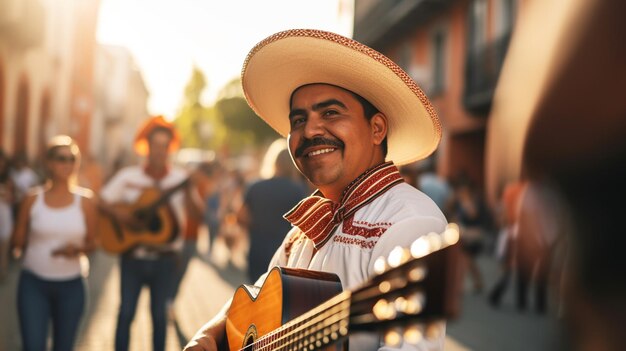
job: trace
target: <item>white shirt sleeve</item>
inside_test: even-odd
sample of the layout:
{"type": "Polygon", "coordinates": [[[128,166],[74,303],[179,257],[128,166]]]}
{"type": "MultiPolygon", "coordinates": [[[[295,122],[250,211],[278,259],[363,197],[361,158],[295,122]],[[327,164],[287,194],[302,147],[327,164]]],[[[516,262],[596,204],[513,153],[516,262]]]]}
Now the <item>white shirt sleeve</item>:
{"type": "Polygon", "coordinates": [[[113,177],[105,184],[101,190],[100,195],[101,199],[108,203],[118,203],[124,201],[124,190],[126,182],[133,177],[128,177],[132,171],[130,168],[123,168],[113,175],[113,177]]]}

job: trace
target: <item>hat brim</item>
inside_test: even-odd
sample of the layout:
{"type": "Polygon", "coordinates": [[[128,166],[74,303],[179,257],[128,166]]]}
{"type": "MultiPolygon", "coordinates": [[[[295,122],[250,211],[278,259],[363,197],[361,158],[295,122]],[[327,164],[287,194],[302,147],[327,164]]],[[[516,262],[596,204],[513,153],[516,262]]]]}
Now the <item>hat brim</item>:
{"type": "Polygon", "coordinates": [[[410,163],[427,157],[435,150],[441,138],[441,126],[434,108],[420,88],[403,70],[384,55],[360,43],[337,34],[318,30],[297,29],[277,33],[260,42],[248,54],[242,70],[242,84],[245,97],[253,110],[282,136],[287,136],[290,130],[289,119],[289,99],[295,89],[307,84],[322,83],[334,85],[351,91],[365,98],[388,118],[388,148],[387,159],[399,165],[410,163]]]}

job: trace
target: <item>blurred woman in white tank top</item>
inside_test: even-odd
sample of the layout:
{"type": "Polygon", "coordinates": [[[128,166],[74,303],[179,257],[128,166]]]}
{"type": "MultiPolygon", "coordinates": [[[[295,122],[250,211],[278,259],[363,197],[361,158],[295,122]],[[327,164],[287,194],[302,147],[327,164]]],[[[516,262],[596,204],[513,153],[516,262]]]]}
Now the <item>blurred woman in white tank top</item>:
{"type": "Polygon", "coordinates": [[[88,189],[78,187],[73,183],[78,169],[80,154],[79,149],[73,138],[63,135],[52,138],[48,144],[44,160],[48,178],[46,184],[40,189],[27,196],[20,208],[13,236],[14,255],[23,256],[22,267],[18,285],[17,303],[20,322],[23,350],[45,350],[49,326],[52,322],[53,351],[73,350],[76,334],[85,304],[85,284],[84,279],[86,260],[85,255],[93,250],[96,221],[96,208],[92,198],[92,192],[88,189]]]}

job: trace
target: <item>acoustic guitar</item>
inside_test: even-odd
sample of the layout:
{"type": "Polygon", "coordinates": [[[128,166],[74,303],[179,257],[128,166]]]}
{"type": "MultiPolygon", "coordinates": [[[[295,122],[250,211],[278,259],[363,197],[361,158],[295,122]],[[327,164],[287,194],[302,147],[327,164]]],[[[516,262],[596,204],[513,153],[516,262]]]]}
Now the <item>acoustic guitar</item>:
{"type": "Polygon", "coordinates": [[[269,273],[262,287],[243,285],[236,290],[226,319],[226,333],[230,350],[253,350],[257,351],[282,350],[341,350],[349,333],[360,331],[383,331],[386,344],[398,346],[401,341],[416,343],[425,338],[438,338],[425,325],[439,320],[454,318],[459,312],[459,282],[457,269],[459,230],[455,224],[450,224],[442,234],[433,233],[420,237],[408,248],[396,247],[387,258],[379,258],[375,264],[377,275],[355,291],[342,291],[339,279],[335,274],[307,270],[275,267],[269,273]]]}
{"type": "Polygon", "coordinates": [[[180,183],[164,191],[156,187],[145,189],[134,204],[126,204],[122,203],[113,205],[114,208],[133,214],[135,220],[132,226],[124,225],[120,223],[109,213],[102,211],[99,220],[99,233],[101,246],[107,252],[116,254],[125,252],[138,244],[157,245],[169,242],[174,239],[179,230],[178,224],[173,212],[168,203],[169,198],[176,192],[189,184],[190,179],[186,179],[180,183]]]}

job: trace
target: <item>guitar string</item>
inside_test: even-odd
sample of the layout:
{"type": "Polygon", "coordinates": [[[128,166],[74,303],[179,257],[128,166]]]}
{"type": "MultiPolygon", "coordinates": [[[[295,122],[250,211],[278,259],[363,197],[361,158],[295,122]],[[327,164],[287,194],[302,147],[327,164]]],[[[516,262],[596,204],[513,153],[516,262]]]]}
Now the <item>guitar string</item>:
{"type": "MultiPolygon", "coordinates": [[[[315,335],[322,330],[330,327],[347,318],[349,314],[347,310],[343,310],[331,315],[323,315],[315,321],[312,321],[305,325],[303,325],[296,330],[292,330],[285,334],[281,334],[279,338],[274,340],[270,343],[262,346],[259,350],[282,350],[286,347],[302,347],[303,340],[305,343],[304,347],[315,342],[320,340],[320,336],[315,335]],[[308,342],[307,343],[306,339],[312,337],[314,339],[308,342]]],[[[321,335],[330,339],[331,332],[321,335]]],[[[336,330],[332,332],[336,332],[339,328],[338,326],[336,330]]]]}
{"type": "MultiPolygon", "coordinates": [[[[329,335],[333,332],[328,332],[328,335],[316,336],[315,334],[320,332],[320,330],[337,324],[337,323],[342,320],[346,318],[339,316],[333,320],[331,320],[330,317],[326,318],[324,326],[320,327],[315,330],[310,329],[304,333],[296,334],[290,339],[285,339],[283,343],[280,344],[275,347],[271,347],[269,350],[296,350],[306,348],[310,345],[313,345],[315,341],[321,343],[316,347],[321,347],[327,345],[327,343],[330,343],[331,338],[329,335]],[[322,337],[326,337],[328,341],[322,342],[322,337]],[[307,343],[307,338],[313,338],[313,340],[309,340],[307,343]]],[[[339,337],[339,334],[337,336],[333,341],[339,337]]]]}
{"type": "MultiPolygon", "coordinates": [[[[279,350],[285,347],[294,346],[294,340],[290,341],[290,337],[299,341],[306,340],[307,337],[311,337],[314,339],[309,343],[320,342],[325,335],[330,342],[329,336],[332,332],[332,326],[343,320],[346,320],[349,316],[349,309],[344,309],[336,312],[337,313],[331,314],[327,313],[327,315],[316,321],[309,323],[310,327],[306,328],[303,333],[295,333],[287,334],[287,336],[281,338],[284,343],[279,346],[279,350]],[[289,344],[284,345],[286,340],[289,344]],[[327,333],[323,332],[325,329],[327,333]]],[[[336,328],[339,330],[340,326],[336,328]]],[[[347,320],[346,322],[346,328],[347,326],[347,320]]],[[[328,342],[324,342],[325,345],[328,342]]]]}
{"type": "MultiPolygon", "coordinates": [[[[295,320],[289,323],[269,334],[265,335],[254,343],[255,349],[260,351],[267,350],[281,350],[285,347],[293,347],[296,342],[301,342],[307,338],[312,337],[315,339],[306,343],[305,348],[310,344],[329,336],[333,332],[339,331],[339,327],[332,331],[321,335],[315,335],[319,332],[350,317],[350,307],[353,307],[361,302],[372,299],[362,292],[355,295],[354,293],[322,311],[314,313],[315,310],[303,316],[302,320],[295,320]],[[353,299],[352,304],[348,302],[349,298],[353,299]],[[364,298],[358,296],[365,295],[364,298]]],[[[366,291],[377,288],[373,286],[365,290],[366,291]]],[[[326,346],[330,340],[322,343],[326,346]]]]}
{"type": "Polygon", "coordinates": [[[314,326],[325,321],[327,326],[335,323],[344,318],[348,314],[344,313],[344,316],[334,320],[329,319],[333,314],[336,315],[342,311],[339,303],[330,310],[330,311],[319,314],[304,322],[299,325],[292,325],[287,328],[282,330],[278,333],[273,335],[274,336],[278,335],[280,337],[265,339],[271,341],[265,344],[261,351],[267,346],[271,347],[272,350],[282,349],[286,341],[290,339],[301,340],[318,331],[319,329],[313,329],[314,326]],[[337,306],[339,306],[339,311],[337,307],[337,306]]]}
{"type": "MultiPolygon", "coordinates": [[[[297,340],[301,340],[303,337],[307,337],[311,334],[311,330],[307,330],[320,323],[326,321],[327,327],[349,316],[349,309],[345,308],[346,304],[349,307],[348,301],[351,294],[348,292],[344,292],[331,300],[310,312],[290,322],[270,333],[265,335],[256,341],[254,345],[261,347],[254,350],[266,350],[265,346],[273,346],[268,350],[278,350],[274,344],[285,341],[290,337],[297,335],[297,340]],[[343,313],[339,318],[331,322],[330,317],[343,313]],[[334,300],[338,300],[336,303],[334,300]],[[329,302],[333,302],[331,305],[329,302]]],[[[320,331],[318,327],[314,332],[320,331]]],[[[283,345],[277,346],[282,349],[283,345]]]]}

